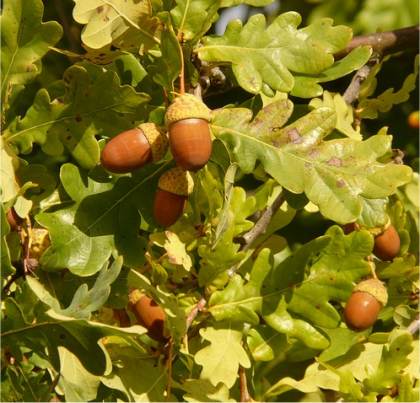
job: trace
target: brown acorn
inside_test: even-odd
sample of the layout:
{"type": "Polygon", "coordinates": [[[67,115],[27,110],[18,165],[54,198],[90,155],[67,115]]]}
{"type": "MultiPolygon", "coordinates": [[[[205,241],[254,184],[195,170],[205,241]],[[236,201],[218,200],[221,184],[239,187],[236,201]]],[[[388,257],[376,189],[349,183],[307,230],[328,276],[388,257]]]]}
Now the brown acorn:
{"type": "Polygon", "coordinates": [[[167,338],[164,333],[164,324],[166,317],[164,310],[150,298],[142,293],[138,290],[134,290],[129,294],[129,299],[131,307],[140,325],[145,326],[148,330],[148,335],[158,341],[163,341],[167,338]]]}
{"type": "Polygon", "coordinates": [[[13,207],[12,207],[7,211],[6,216],[6,218],[11,229],[11,231],[17,231],[22,224],[23,223],[23,219],[18,215],[13,207]]]}
{"type": "Polygon", "coordinates": [[[375,237],[373,253],[380,259],[384,261],[390,261],[397,256],[400,250],[400,238],[394,226],[390,225],[387,229],[380,234],[375,237]]]}
{"type": "Polygon", "coordinates": [[[148,163],[160,160],[166,152],[168,145],[168,140],[166,134],[161,132],[157,126],[153,123],[143,123],[136,128],[125,131],[112,138],[105,146],[101,154],[101,162],[105,169],[114,173],[127,173],[139,168],[148,163]]]}
{"type": "Polygon", "coordinates": [[[204,103],[192,94],[185,94],[176,98],[167,110],[165,117],[168,128],[170,148],[173,156],[178,165],[187,170],[196,171],[203,167],[209,160],[212,150],[212,143],[209,123],[211,116],[210,111],[204,103]]]}
{"type": "Polygon", "coordinates": [[[420,116],[419,111],[412,111],[408,117],[408,124],[411,128],[418,129],[420,128],[420,116]]]}
{"type": "Polygon", "coordinates": [[[378,279],[370,279],[361,282],[356,286],[345,307],[344,314],[345,320],[348,326],[357,330],[363,330],[368,328],[374,324],[382,307],[386,305],[388,297],[386,288],[378,279]]]}
{"type": "Polygon", "coordinates": [[[155,220],[160,225],[164,227],[168,227],[176,222],[183,212],[188,196],[192,192],[193,186],[193,181],[191,175],[186,171],[179,167],[175,167],[165,172],[159,179],[157,191],[155,195],[153,210],[155,220]]]}

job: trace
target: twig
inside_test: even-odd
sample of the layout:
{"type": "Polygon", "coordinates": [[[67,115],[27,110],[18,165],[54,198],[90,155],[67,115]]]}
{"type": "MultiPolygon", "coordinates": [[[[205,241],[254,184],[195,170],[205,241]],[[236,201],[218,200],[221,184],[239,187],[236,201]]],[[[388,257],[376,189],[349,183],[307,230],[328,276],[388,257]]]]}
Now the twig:
{"type": "Polygon", "coordinates": [[[17,270],[9,279],[3,288],[3,293],[7,295],[12,284],[21,277],[23,277],[24,276],[23,265],[22,263],[21,268],[22,269],[17,270]]]}
{"type": "Polygon", "coordinates": [[[280,193],[269,207],[267,207],[258,220],[255,224],[253,228],[243,235],[242,240],[243,238],[244,243],[241,249],[243,251],[248,250],[254,241],[262,234],[264,234],[273,217],[285,200],[283,192],[280,193]]]}
{"type": "Polygon", "coordinates": [[[194,320],[197,316],[200,311],[204,308],[207,302],[205,299],[206,298],[201,298],[191,311],[187,317],[186,322],[187,329],[189,328],[194,320]]]}
{"type": "Polygon", "coordinates": [[[355,48],[365,45],[371,46],[374,52],[382,54],[408,50],[409,49],[418,49],[419,45],[419,25],[390,31],[359,36],[354,37],[350,42],[345,49],[337,53],[334,57],[339,58],[343,57],[349,53],[355,48]]]}
{"type": "Polygon", "coordinates": [[[31,239],[31,226],[30,219],[26,217],[25,222],[25,228],[19,225],[17,231],[18,231],[20,243],[22,251],[22,256],[21,260],[14,263],[16,267],[16,272],[12,275],[3,288],[2,291],[4,294],[8,294],[10,288],[13,283],[20,278],[32,273],[34,269],[38,266],[38,261],[30,257],[31,239]]]}
{"type": "Polygon", "coordinates": [[[240,402],[252,402],[253,400],[250,395],[248,390],[246,373],[244,368],[241,365],[239,368],[239,372],[240,392],[240,402]]]}
{"type": "Polygon", "coordinates": [[[177,38],[179,43],[180,55],[180,60],[181,64],[179,78],[180,86],[179,91],[180,89],[180,93],[182,96],[185,92],[185,68],[184,55],[182,47],[183,38],[183,34],[181,33],[182,32],[178,33],[177,38]]]}
{"type": "Polygon", "coordinates": [[[350,105],[358,99],[362,83],[365,81],[371,71],[372,65],[366,64],[359,69],[353,77],[350,84],[346,90],[343,95],[343,99],[344,99],[346,103],[350,105]]]}
{"type": "Polygon", "coordinates": [[[417,332],[419,331],[420,327],[420,322],[419,315],[416,316],[416,317],[410,324],[407,328],[408,331],[413,335],[417,332]]]}

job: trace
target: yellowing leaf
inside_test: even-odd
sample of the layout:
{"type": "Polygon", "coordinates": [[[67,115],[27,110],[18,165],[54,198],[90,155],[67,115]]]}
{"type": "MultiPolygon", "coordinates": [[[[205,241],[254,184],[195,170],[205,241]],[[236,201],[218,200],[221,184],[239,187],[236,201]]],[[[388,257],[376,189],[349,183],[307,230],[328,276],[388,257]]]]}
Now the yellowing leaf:
{"type": "Polygon", "coordinates": [[[362,118],[377,119],[379,112],[388,112],[394,105],[402,103],[408,100],[411,92],[415,90],[416,86],[419,69],[419,56],[416,56],[413,73],[409,74],[405,79],[400,90],[394,92],[394,88],[389,88],[385,91],[375,98],[362,99],[358,106],[360,110],[360,117],[362,118]]]}
{"type": "Polygon", "coordinates": [[[291,389],[295,389],[305,393],[315,392],[320,388],[332,390],[339,390],[340,378],[336,373],[325,369],[317,363],[313,363],[308,367],[302,380],[298,381],[290,377],[285,377],[275,384],[267,391],[266,396],[274,396],[285,392],[291,389]]]}
{"type": "Polygon", "coordinates": [[[170,263],[177,265],[182,265],[188,272],[192,266],[192,262],[191,258],[186,251],[185,245],[179,238],[175,233],[169,231],[165,231],[166,239],[164,245],[165,250],[166,250],[170,263]]]}
{"type": "Polygon", "coordinates": [[[229,322],[229,328],[224,328],[220,327],[216,328],[211,327],[205,328],[200,330],[200,335],[211,344],[198,351],[195,357],[195,362],[203,367],[201,374],[201,379],[208,379],[215,387],[220,382],[224,383],[227,387],[231,388],[235,383],[238,371],[240,365],[245,368],[249,368],[251,364],[247,354],[241,344],[242,338],[242,332],[231,327],[229,322]]]}
{"type": "Polygon", "coordinates": [[[145,0],[75,0],[75,7],[73,11],[73,17],[78,22],[85,25],[81,37],[84,44],[93,49],[100,49],[112,43],[119,48],[126,49],[139,48],[144,47],[149,48],[160,41],[155,34],[157,26],[157,21],[151,18],[151,6],[149,1],[145,0]]]}
{"type": "Polygon", "coordinates": [[[334,62],[333,53],[343,48],[351,38],[351,31],[348,27],[340,26],[333,26],[332,19],[323,19],[305,28],[297,29],[302,20],[297,12],[287,12],[278,16],[268,27],[265,18],[262,14],[253,15],[244,26],[240,20],[234,20],[229,23],[223,37],[206,37],[202,46],[197,49],[200,58],[208,62],[224,62],[231,63],[233,72],[240,86],[249,92],[253,93],[279,91],[290,92],[294,86],[294,77],[292,73],[313,74],[319,73],[331,66],[334,62]]]}
{"type": "Polygon", "coordinates": [[[0,198],[1,202],[6,202],[14,198],[18,193],[20,187],[16,181],[15,174],[15,168],[17,168],[18,161],[17,157],[1,136],[0,139],[0,179],[1,193],[0,198]]]}
{"type": "Polygon", "coordinates": [[[335,111],[337,119],[336,121],[335,128],[343,134],[350,138],[357,140],[361,140],[362,136],[360,132],[360,128],[357,130],[353,128],[352,124],[354,120],[353,113],[353,108],[344,101],[343,97],[339,94],[334,94],[324,90],[323,98],[322,100],[317,98],[312,100],[309,104],[309,106],[315,108],[326,107],[330,108],[335,111]]]}

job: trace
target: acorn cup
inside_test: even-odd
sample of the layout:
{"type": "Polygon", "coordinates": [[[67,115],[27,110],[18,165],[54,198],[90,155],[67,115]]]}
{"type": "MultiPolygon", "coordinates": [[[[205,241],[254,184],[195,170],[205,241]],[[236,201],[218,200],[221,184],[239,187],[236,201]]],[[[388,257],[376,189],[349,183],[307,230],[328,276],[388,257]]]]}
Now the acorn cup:
{"type": "Polygon", "coordinates": [[[112,138],[105,146],[101,154],[101,163],[106,170],[115,173],[127,173],[139,168],[150,162],[155,162],[161,159],[166,153],[168,146],[168,139],[166,134],[161,131],[154,123],[142,123],[136,128],[125,131],[112,138]]]}
{"type": "Polygon", "coordinates": [[[400,238],[394,226],[392,224],[387,228],[380,234],[375,237],[373,253],[380,259],[383,261],[390,261],[394,259],[399,253],[400,249],[400,238]]]}
{"type": "Polygon", "coordinates": [[[140,325],[144,326],[148,331],[148,335],[152,338],[158,341],[165,341],[167,338],[164,333],[164,324],[166,317],[164,310],[152,299],[142,293],[138,290],[134,290],[130,292],[129,297],[130,308],[134,313],[140,325]]]}
{"type": "Polygon", "coordinates": [[[355,287],[352,294],[346,304],[344,312],[344,317],[347,324],[350,327],[357,330],[363,330],[368,328],[374,324],[382,307],[386,305],[388,297],[387,291],[382,282],[377,279],[372,278],[361,282],[355,287]]]}
{"type": "Polygon", "coordinates": [[[209,122],[211,118],[211,111],[204,103],[192,94],[184,94],[174,99],[172,104],[168,107],[165,117],[168,128],[170,148],[173,156],[178,165],[186,170],[196,171],[203,167],[209,160],[212,150],[212,141],[210,131],[209,122]]]}
{"type": "Polygon", "coordinates": [[[155,195],[153,210],[154,217],[158,224],[164,227],[168,227],[176,222],[183,213],[188,196],[193,191],[193,180],[190,174],[186,171],[179,167],[175,167],[165,172],[160,178],[158,184],[158,188],[155,195]]]}

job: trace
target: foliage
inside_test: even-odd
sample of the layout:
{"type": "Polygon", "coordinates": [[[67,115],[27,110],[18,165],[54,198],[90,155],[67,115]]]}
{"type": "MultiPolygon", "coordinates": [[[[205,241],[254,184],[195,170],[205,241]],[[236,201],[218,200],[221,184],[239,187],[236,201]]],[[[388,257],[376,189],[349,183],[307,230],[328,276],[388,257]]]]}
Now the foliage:
{"type": "Polygon", "coordinates": [[[345,2],[333,0],[281,3],[279,14],[261,13],[269,0],[80,0],[56,2],[4,0],[1,19],[2,56],[1,225],[2,308],[1,313],[2,401],[241,401],[252,399],[256,401],[415,401],[419,400],[418,337],[412,329],[418,318],[419,179],[415,172],[418,145],[406,123],[392,124],[419,107],[413,95],[418,87],[418,58],[409,51],[378,58],[368,45],[344,51],[355,33],[414,25],[416,2],[355,0],[345,2]],[[178,222],[165,229],[154,221],[153,203],[160,176],[175,165],[170,151],[161,159],[127,174],[108,173],[100,164],[101,151],[109,139],[146,121],[165,129],[165,110],[184,88],[211,107],[212,154],[206,166],[193,174],[194,189],[178,222]],[[356,331],[345,324],[344,307],[356,283],[374,275],[386,284],[389,299],[372,328],[356,331]],[[135,288],[153,299],[165,312],[163,341],[150,337],[146,323],[139,321],[132,298],[135,288]],[[390,262],[381,261],[373,255],[374,237],[392,222],[401,239],[400,253],[390,262]],[[213,25],[232,6],[257,7],[245,21],[231,20],[223,35],[214,35],[213,25]],[[354,72],[368,63],[372,67],[353,104],[347,103],[344,94],[354,72]],[[355,222],[358,230],[348,233],[342,225],[355,222]],[[396,146],[408,154],[405,165],[396,146]],[[404,63],[401,74],[390,73],[404,63]],[[16,223],[9,218],[13,207],[16,223]]]}

